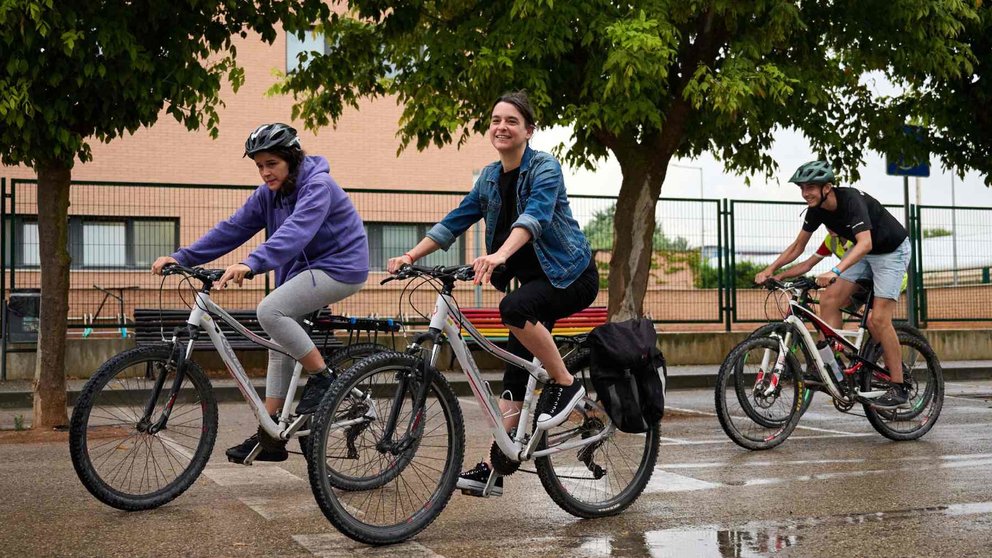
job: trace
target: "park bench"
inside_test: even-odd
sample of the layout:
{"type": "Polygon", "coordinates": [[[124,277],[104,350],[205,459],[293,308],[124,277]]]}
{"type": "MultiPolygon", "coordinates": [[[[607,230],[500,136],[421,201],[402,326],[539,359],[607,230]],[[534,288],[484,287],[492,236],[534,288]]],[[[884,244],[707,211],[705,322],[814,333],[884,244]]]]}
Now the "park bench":
{"type": "MultiPolygon", "coordinates": [[[[597,326],[607,322],[607,309],[603,307],[589,307],[556,322],[552,332],[556,338],[571,337],[588,333],[597,326]]],[[[462,313],[484,337],[491,341],[499,343],[508,341],[509,330],[502,322],[498,308],[461,308],[462,313]]],[[[474,343],[463,329],[463,337],[471,347],[474,343]]]]}

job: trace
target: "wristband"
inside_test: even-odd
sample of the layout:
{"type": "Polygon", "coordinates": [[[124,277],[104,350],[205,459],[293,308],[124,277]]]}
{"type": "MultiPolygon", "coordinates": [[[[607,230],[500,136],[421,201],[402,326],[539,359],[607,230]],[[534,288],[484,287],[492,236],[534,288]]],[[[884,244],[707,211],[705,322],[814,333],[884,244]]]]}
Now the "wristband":
{"type": "Polygon", "coordinates": [[[415,259],[409,252],[407,252],[402,255],[410,258],[411,262],[411,264],[416,261],[416,257],[415,259]]]}
{"type": "Polygon", "coordinates": [[[834,266],[830,271],[834,273],[839,276],[843,273],[841,271],[838,267],[834,266]]]}

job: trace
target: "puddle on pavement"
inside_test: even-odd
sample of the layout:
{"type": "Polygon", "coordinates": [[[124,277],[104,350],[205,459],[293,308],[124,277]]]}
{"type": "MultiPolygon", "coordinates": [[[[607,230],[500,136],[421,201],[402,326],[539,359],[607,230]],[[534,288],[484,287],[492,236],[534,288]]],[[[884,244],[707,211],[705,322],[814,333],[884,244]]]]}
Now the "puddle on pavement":
{"type": "Polygon", "coordinates": [[[747,558],[771,555],[783,550],[799,546],[807,529],[820,526],[831,526],[840,527],[867,523],[902,520],[929,515],[960,516],[992,513],[992,502],[978,502],[862,514],[849,514],[810,518],[779,523],[769,522],[753,522],[737,528],[724,528],[712,525],[686,527],[610,536],[586,538],[579,548],[579,554],[591,557],[621,556],[627,558],[657,558],[675,556],[690,556],[702,558],[747,558]]]}

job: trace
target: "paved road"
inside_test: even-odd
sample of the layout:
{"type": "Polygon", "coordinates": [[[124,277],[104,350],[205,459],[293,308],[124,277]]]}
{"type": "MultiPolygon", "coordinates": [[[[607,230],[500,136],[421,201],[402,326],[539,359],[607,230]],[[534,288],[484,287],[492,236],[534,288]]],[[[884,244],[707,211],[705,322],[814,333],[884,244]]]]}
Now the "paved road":
{"type": "MultiPolygon", "coordinates": [[[[202,478],[186,494],[156,511],[123,513],[97,503],[74,477],[65,442],[0,445],[0,556],[398,556],[598,557],[687,556],[987,556],[992,522],[992,382],[948,382],[944,410],[935,428],[921,441],[895,444],[876,434],[864,418],[838,414],[825,398],[818,397],[792,437],[775,451],[750,453],[728,442],[714,416],[711,390],[671,391],[661,457],[650,486],[638,502],[618,518],[579,521],[552,504],[534,475],[519,473],[506,479],[506,495],[484,500],[456,494],[440,518],[412,542],[384,549],[364,548],[338,534],[321,515],[311,496],[302,457],[295,456],[285,463],[238,467],[225,462],[222,449],[240,441],[251,430],[249,413],[240,405],[223,403],[217,449],[202,478]]],[[[483,418],[472,400],[462,399],[469,435],[466,461],[473,462],[487,450],[483,418]]]]}

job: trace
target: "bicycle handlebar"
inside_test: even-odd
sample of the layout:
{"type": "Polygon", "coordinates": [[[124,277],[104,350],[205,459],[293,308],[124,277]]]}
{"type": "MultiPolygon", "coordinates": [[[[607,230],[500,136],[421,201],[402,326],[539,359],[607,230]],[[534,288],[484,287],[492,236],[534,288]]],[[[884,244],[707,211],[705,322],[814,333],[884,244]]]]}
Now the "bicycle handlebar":
{"type": "MultiPolygon", "coordinates": [[[[193,277],[204,283],[212,283],[219,280],[227,269],[211,269],[200,267],[189,267],[176,263],[171,263],[165,265],[162,269],[162,275],[164,276],[180,274],[193,277]]],[[[243,277],[246,279],[252,279],[256,276],[251,270],[243,277]]]]}
{"type": "Polygon", "coordinates": [[[802,292],[812,290],[817,290],[821,288],[814,280],[808,277],[802,277],[790,282],[784,282],[771,278],[767,279],[763,284],[766,289],[771,290],[781,289],[782,290],[790,290],[798,292],[802,292]]]}
{"type": "MultiPolygon", "coordinates": [[[[448,279],[462,281],[472,281],[475,277],[473,266],[468,264],[453,266],[435,266],[431,267],[408,264],[404,264],[392,275],[380,281],[380,286],[392,281],[406,279],[423,276],[429,276],[440,279],[448,279]]],[[[505,265],[501,265],[496,268],[497,271],[505,269],[505,265]]]]}

